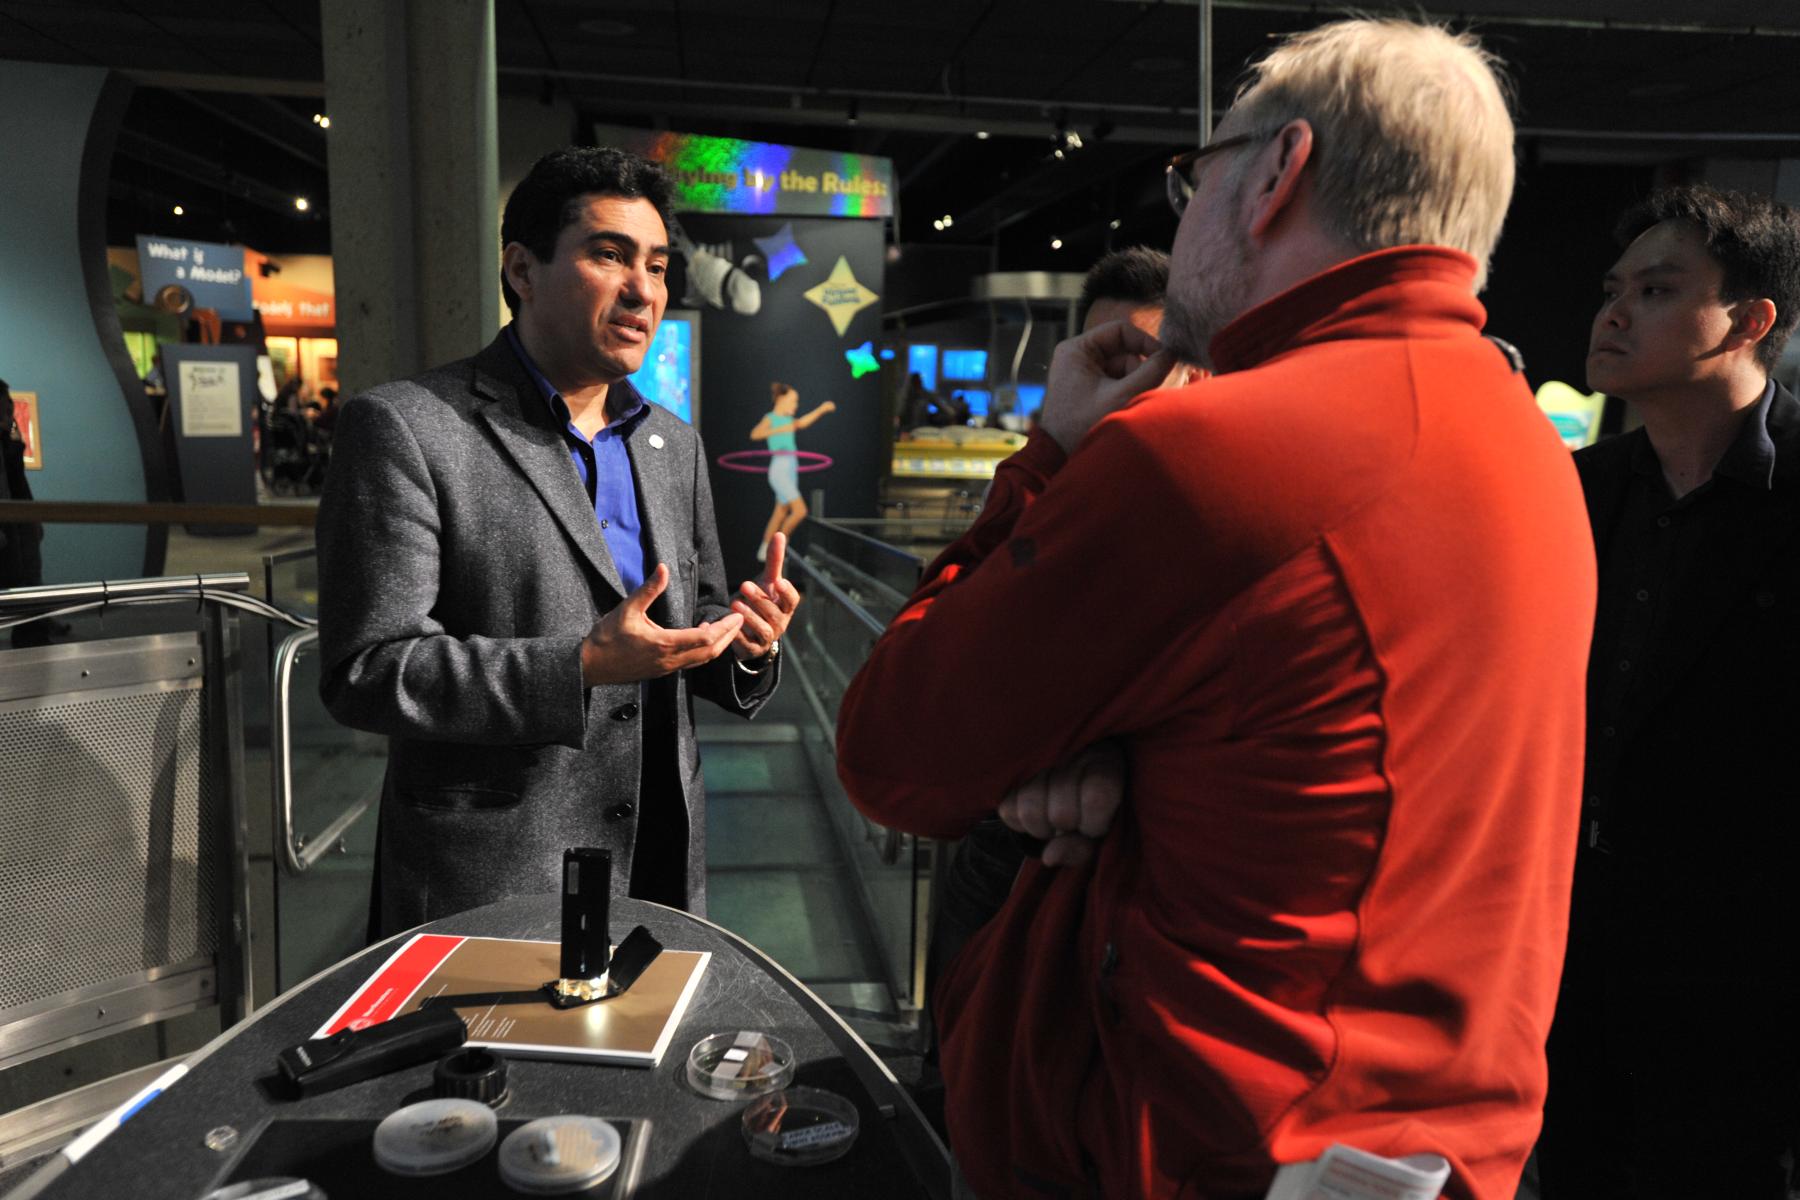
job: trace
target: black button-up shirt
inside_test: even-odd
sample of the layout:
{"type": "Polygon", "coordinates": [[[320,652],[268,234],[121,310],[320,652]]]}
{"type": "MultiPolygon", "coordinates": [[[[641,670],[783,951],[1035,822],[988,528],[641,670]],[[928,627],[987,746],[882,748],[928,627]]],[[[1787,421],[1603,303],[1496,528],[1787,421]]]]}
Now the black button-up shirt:
{"type": "Polygon", "coordinates": [[[1777,451],[1766,426],[1776,387],[1771,381],[1760,400],[1746,412],[1740,431],[1705,483],[1676,499],[1647,435],[1640,432],[1633,452],[1630,483],[1609,539],[1596,528],[1596,542],[1609,545],[1599,564],[1597,616],[1590,671],[1585,809],[1587,845],[1606,850],[1604,813],[1617,780],[1625,731],[1634,725],[1661,655],[1670,650],[1668,629],[1678,596],[1697,583],[1692,568],[1698,548],[1723,527],[1750,517],[1749,505],[1771,489],[1777,451]]]}

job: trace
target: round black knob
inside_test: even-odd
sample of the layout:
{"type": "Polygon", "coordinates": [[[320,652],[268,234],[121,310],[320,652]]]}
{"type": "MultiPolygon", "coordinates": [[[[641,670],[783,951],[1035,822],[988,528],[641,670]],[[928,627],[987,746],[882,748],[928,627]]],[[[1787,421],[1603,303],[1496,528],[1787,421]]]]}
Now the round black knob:
{"type": "Polygon", "coordinates": [[[502,1056],[483,1048],[466,1048],[450,1054],[438,1061],[433,1072],[433,1092],[436,1097],[468,1099],[496,1107],[507,1097],[507,1062],[502,1056]]]}

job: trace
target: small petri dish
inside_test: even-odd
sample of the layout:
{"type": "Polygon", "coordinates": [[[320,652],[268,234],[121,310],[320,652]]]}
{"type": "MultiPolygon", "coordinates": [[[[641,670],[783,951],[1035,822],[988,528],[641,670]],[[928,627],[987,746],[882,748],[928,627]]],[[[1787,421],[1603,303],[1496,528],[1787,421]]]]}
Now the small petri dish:
{"type": "Polygon", "coordinates": [[[814,1165],[838,1159],[848,1152],[858,1136],[859,1120],[856,1107],[843,1097],[823,1089],[792,1087],[760,1097],[746,1108],[740,1125],[752,1156],[780,1165],[801,1166],[814,1165]]]}
{"type": "Polygon", "coordinates": [[[432,1099],[409,1105],[389,1114],[376,1128],[373,1139],[373,1155],[380,1166],[391,1173],[406,1176],[430,1176],[451,1172],[483,1158],[498,1140],[498,1120],[492,1109],[483,1103],[465,1099],[432,1099]]]}
{"type": "Polygon", "coordinates": [[[774,1092],[791,1082],[794,1072],[794,1053],[785,1041],[759,1031],[742,1030],[712,1034],[695,1044],[688,1055],[687,1078],[691,1086],[703,1096],[725,1100],[738,1100],[774,1092]]]}
{"type": "Polygon", "coordinates": [[[516,1191],[542,1195],[569,1194],[595,1186],[617,1171],[622,1155],[622,1139],[616,1127],[603,1119],[580,1115],[559,1115],[531,1121],[512,1132],[499,1146],[499,1171],[504,1182],[516,1191]]]}

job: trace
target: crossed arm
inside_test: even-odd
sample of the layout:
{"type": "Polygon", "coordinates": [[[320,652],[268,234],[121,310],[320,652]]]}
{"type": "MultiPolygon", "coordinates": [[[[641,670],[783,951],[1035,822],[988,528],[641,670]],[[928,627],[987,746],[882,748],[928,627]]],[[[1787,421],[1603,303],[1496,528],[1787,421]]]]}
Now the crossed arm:
{"type": "Polygon", "coordinates": [[[1089,427],[1168,374],[1154,340],[1121,322],[1059,346],[1042,435],[1004,467],[984,519],[932,566],[931,576],[883,637],[846,697],[839,723],[839,770],[856,804],[884,823],[928,834],[956,837],[1000,796],[999,816],[1015,829],[1046,840],[1045,862],[1078,863],[1109,826],[1123,796],[1123,753],[1111,739],[1129,728],[1134,683],[1183,632],[1189,618],[1183,598],[1164,588],[1146,593],[1122,562],[1117,510],[1101,500],[1126,490],[1132,506],[1175,516],[1180,505],[1132,435],[1116,430],[1091,440],[1064,468],[1061,447],[1082,443],[1089,427]],[[895,714],[911,710],[937,714],[929,728],[897,730],[895,714]],[[1028,712],[1016,704],[1019,695],[1032,698],[1028,712]],[[1131,622],[1112,619],[1129,610],[1131,622]]]}

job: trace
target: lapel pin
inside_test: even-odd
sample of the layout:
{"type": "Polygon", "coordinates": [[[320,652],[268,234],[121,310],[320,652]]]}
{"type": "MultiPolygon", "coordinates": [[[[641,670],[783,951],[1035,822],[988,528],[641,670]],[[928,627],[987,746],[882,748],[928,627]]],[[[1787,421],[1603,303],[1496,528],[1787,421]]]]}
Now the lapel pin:
{"type": "Polygon", "coordinates": [[[649,438],[649,443],[652,448],[661,449],[664,445],[664,440],[659,434],[652,434],[649,438]]]}

